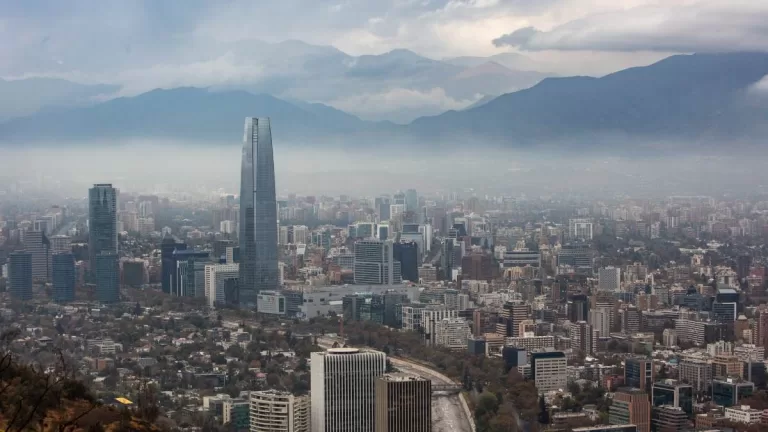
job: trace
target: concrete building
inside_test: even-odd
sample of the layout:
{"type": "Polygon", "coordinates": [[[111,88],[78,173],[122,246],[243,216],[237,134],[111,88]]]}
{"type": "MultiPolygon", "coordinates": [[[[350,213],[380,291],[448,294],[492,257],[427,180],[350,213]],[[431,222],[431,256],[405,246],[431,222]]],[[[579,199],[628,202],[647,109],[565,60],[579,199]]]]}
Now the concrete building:
{"type": "Polygon", "coordinates": [[[568,232],[570,240],[591,240],[593,237],[593,224],[591,219],[569,219],[569,230],[568,232]]]}
{"type": "Polygon", "coordinates": [[[32,270],[33,280],[44,282],[48,281],[50,277],[50,242],[43,231],[27,231],[24,235],[24,245],[25,251],[31,255],[32,259],[32,270]]]}
{"type": "Polygon", "coordinates": [[[386,368],[386,356],[383,352],[363,350],[352,348],[339,348],[321,352],[311,353],[311,431],[316,432],[348,432],[371,431],[375,429],[376,394],[375,389],[376,379],[384,375],[386,368]]]}
{"type": "Polygon", "coordinates": [[[257,311],[260,313],[274,315],[286,315],[286,300],[280,291],[261,291],[257,296],[257,311]]]}
{"type": "Polygon", "coordinates": [[[598,336],[593,327],[585,321],[581,321],[574,323],[570,323],[568,327],[568,334],[571,340],[571,348],[582,352],[586,355],[590,355],[597,351],[597,342],[598,336]]]}
{"type": "Polygon", "coordinates": [[[214,307],[227,304],[237,304],[238,294],[238,286],[240,273],[239,268],[240,264],[211,264],[205,266],[205,294],[209,307],[214,307]]]}
{"type": "Polygon", "coordinates": [[[431,385],[431,380],[402,374],[386,374],[375,380],[375,398],[376,404],[374,432],[432,432],[431,385]]]}
{"type": "Polygon", "coordinates": [[[53,295],[54,301],[60,303],[75,301],[75,286],[76,282],[75,265],[75,259],[71,252],[58,252],[53,255],[52,260],[52,275],[53,295]]]}
{"type": "Polygon", "coordinates": [[[466,349],[468,337],[472,334],[468,322],[463,318],[446,318],[439,321],[435,327],[435,332],[434,341],[435,345],[444,346],[454,350],[459,350],[466,349]]]}
{"type": "Polygon", "coordinates": [[[309,396],[295,396],[288,392],[273,390],[251,392],[250,401],[250,432],[310,432],[310,421],[311,413],[309,396]]]}
{"type": "Polygon", "coordinates": [[[545,393],[550,391],[563,390],[567,388],[567,359],[564,353],[559,351],[553,351],[551,352],[540,352],[531,354],[531,371],[537,390],[541,393],[545,393]]]}
{"type": "Polygon", "coordinates": [[[616,267],[599,268],[598,279],[598,290],[601,291],[616,292],[620,291],[621,283],[621,269],[616,267]]]}
{"type": "Polygon", "coordinates": [[[724,417],[727,419],[737,423],[748,424],[755,424],[761,422],[761,416],[763,411],[754,409],[747,405],[738,405],[740,406],[730,407],[724,409],[724,417]]]}
{"type": "Polygon", "coordinates": [[[89,260],[92,272],[95,272],[97,257],[103,253],[114,254],[118,253],[117,210],[117,201],[118,191],[109,184],[95,184],[89,191],[89,217],[88,221],[89,235],[89,260]]]}
{"type": "Polygon", "coordinates": [[[104,303],[111,303],[118,302],[120,298],[120,271],[118,257],[116,253],[108,252],[103,252],[95,257],[96,292],[98,301],[104,303]]]}
{"type": "Polygon", "coordinates": [[[652,359],[648,358],[640,358],[636,357],[627,359],[625,362],[624,385],[633,388],[637,388],[646,392],[650,391],[655,380],[655,370],[652,359]]]}

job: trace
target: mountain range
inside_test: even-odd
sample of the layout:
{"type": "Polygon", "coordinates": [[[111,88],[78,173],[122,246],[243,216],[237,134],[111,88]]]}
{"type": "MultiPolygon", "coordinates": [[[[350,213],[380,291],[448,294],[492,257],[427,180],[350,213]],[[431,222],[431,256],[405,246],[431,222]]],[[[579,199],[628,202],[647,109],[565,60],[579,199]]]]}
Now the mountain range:
{"type": "MultiPolygon", "coordinates": [[[[732,53],[681,55],[671,57],[649,66],[623,70],[600,78],[586,77],[548,78],[529,88],[482,100],[470,107],[416,120],[406,125],[367,121],[325,104],[304,102],[299,98],[280,98],[266,94],[223,88],[181,88],[152,91],[131,97],[123,97],[86,106],[53,107],[0,123],[0,143],[56,139],[73,140],[146,137],[234,142],[241,140],[243,117],[250,116],[271,116],[276,137],[308,143],[313,139],[353,140],[361,145],[381,145],[383,140],[411,140],[418,143],[462,143],[486,140],[510,146],[527,146],[542,142],[589,142],[594,137],[600,136],[716,142],[720,140],[760,140],[768,130],[768,92],[756,84],[768,74],[768,53],[732,53]]],[[[497,62],[465,58],[439,62],[439,70],[447,71],[443,65],[459,68],[441,75],[430,61],[403,50],[383,56],[357,56],[353,74],[371,79],[378,74],[388,77],[407,76],[411,80],[420,74],[445,82],[508,76],[511,70],[497,62]]]]}

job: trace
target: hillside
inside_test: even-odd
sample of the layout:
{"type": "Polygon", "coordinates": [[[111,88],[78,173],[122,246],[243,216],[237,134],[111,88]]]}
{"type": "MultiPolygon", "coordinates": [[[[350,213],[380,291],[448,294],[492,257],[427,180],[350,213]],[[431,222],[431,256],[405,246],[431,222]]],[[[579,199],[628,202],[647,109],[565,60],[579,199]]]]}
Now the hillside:
{"type": "Polygon", "coordinates": [[[122,410],[100,404],[81,382],[64,374],[48,374],[30,366],[18,363],[10,354],[0,352],[0,429],[7,431],[60,431],[72,432],[117,431],[158,432],[162,430],[148,420],[138,417],[134,411],[122,410]]]}
{"type": "Polygon", "coordinates": [[[527,144],[542,140],[569,140],[603,133],[637,137],[664,137],[686,139],[715,139],[722,138],[757,139],[766,131],[764,119],[768,113],[768,98],[751,90],[752,86],[768,74],[768,53],[736,53],[732,54],[703,54],[674,56],[646,67],[628,69],[600,78],[582,77],[548,78],[532,88],[501,96],[479,107],[459,112],[453,111],[437,116],[418,119],[408,127],[410,133],[425,137],[450,137],[459,135],[500,139],[511,145],[527,144]]]}

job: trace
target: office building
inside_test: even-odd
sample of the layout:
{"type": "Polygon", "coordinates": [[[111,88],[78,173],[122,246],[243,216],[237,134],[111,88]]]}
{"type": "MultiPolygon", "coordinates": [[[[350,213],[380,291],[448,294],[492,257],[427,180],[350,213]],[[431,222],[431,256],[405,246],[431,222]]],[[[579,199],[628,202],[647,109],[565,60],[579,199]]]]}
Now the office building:
{"type": "Polygon", "coordinates": [[[120,271],[118,257],[116,253],[112,252],[103,252],[96,256],[95,266],[96,286],[97,300],[102,303],[111,303],[118,302],[120,298],[120,271]]]}
{"type": "Polygon", "coordinates": [[[169,262],[173,267],[171,274],[170,287],[170,294],[174,296],[187,297],[202,297],[203,292],[198,292],[199,287],[204,287],[204,280],[198,276],[204,276],[204,266],[208,264],[212,263],[209,253],[205,251],[199,251],[188,249],[174,251],[169,262]]]}
{"type": "Polygon", "coordinates": [[[651,427],[653,432],[681,432],[688,429],[688,419],[690,414],[683,410],[682,408],[669,405],[664,405],[662,406],[654,407],[652,410],[652,416],[651,427]]]}
{"type": "Polygon", "coordinates": [[[506,337],[517,337],[522,336],[520,332],[520,323],[530,318],[531,305],[521,301],[514,301],[505,303],[499,318],[499,322],[496,326],[496,332],[500,335],[506,337]]]}
{"type": "Polygon", "coordinates": [[[64,252],[71,252],[71,237],[64,235],[57,235],[50,237],[51,249],[51,253],[64,252]]]}
{"type": "Polygon", "coordinates": [[[716,404],[721,406],[728,407],[739,405],[742,399],[750,396],[754,393],[755,389],[754,383],[736,378],[729,378],[725,379],[714,379],[712,382],[712,401],[716,404]]]}
{"type": "Polygon", "coordinates": [[[728,354],[715,355],[711,362],[712,368],[712,374],[713,378],[719,378],[723,379],[727,378],[736,377],[742,378],[743,368],[742,361],[735,356],[728,354]]]}
{"type": "Polygon", "coordinates": [[[27,301],[33,298],[32,254],[22,251],[10,253],[8,269],[9,277],[8,279],[10,296],[15,300],[27,301]]]}
{"type": "Polygon", "coordinates": [[[429,379],[401,374],[388,374],[375,379],[375,432],[432,432],[432,414],[431,403],[432,383],[429,379]]]}
{"type": "Polygon", "coordinates": [[[233,306],[237,305],[240,272],[239,268],[241,264],[207,264],[204,269],[205,285],[205,296],[209,307],[214,307],[226,305],[233,306]]]}
{"type": "Polygon", "coordinates": [[[26,252],[32,256],[32,270],[33,280],[44,282],[49,281],[50,271],[50,242],[43,231],[28,231],[24,233],[24,239],[23,244],[26,252]]]}
{"type": "Polygon", "coordinates": [[[257,312],[264,314],[275,315],[285,315],[287,312],[287,306],[285,296],[279,291],[260,291],[257,297],[257,312]]]}
{"type": "Polygon", "coordinates": [[[650,432],[651,426],[651,406],[646,392],[638,389],[626,387],[628,388],[622,388],[615,392],[612,401],[609,412],[609,423],[613,425],[620,425],[633,424],[637,426],[638,432],[650,432]]]}
{"type": "Polygon", "coordinates": [[[313,432],[354,432],[375,430],[376,392],[376,379],[384,375],[386,368],[386,356],[383,352],[362,350],[354,348],[338,348],[322,352],[312,352],[311,357],[311,427],[313,432]]]}
{"type": "Polygon", "coordinates": [[[621,283],[621,272],[620,268],[612,267],[607,267],[605,268],[600,268],[599,271],[598,290],[601,291],[616,292],[620,291],[621,283]]]}
{"type": "Polygon", "coordinates": [[[478,280],[489,281],[494,278],[494,269],[495,265],[492,255],[484,253],[473,253],[462,258],[461,267],[462,271],[461,272],[464,280],[478,280]]]}
{"type": "Polygon", "coordinates": [[[463,318],[445,318],[436,322],[434,329],[434,345],[443,346],[453,350],[461,350],[466,349],[467,341],[471,334],[471,331],[468,322],[463,318]]]}
{"type": "Polygon", "coordinates": [[[53,297],[54,301],[60,303],[75,301],[75,286],[76,282],[75,265],[75,259],[71,252],[60,252],[54,254],[52,258],[52,273],[53,297]]]}
{"type": "Polygon", "coordinates": [[[376,239],[368,239],[355,242],[354,249],[355,256],[354,269],[355,284],[398,284],[402,282],[400,263],[394,260],[393,242],[388,240],[384,241],[376,239]]]}
{"type": "Polygon", "coordinates": [[[103,253],[110,254],[117,254],[118,250],[117,211],[117,199],[118,191],[109,184],[95,184],[89,191],[89,218],[88,222],[89,234],[89,260],[93,274],[95,273],[97,257],[103,253]]]}
{"type": "Polygon", "coordinates": [[[171,236],[165,236],[161,243],[161,287],[163,292],[167,294],[172,294],[173,275],[177,268],[174,253],[177,251],[185,251],[187,248],[187,244],[171,236]]]}
{"type": "Polygon", "coordinates": [[[593,260],[592,262],[593,252],[588,243],[570,243],[563,245],[557,255],[557,265],[573,268],[578,274],[591,274],[592,272],[593,260]]]}
{"type": "Polygon", "coordinates": [[[505,346],[508,346],[522,348],[530,352],[532,352],[550,349],[554,349],[555,343],[555,337],[552,335],[546,335],[544,336],[535,336],[513,337],[508,337],[504,339],[505,346]]]}
{"type": "Polygon", "coordinates": [[[655,382],[652,387],[652,403],[654,407],[670,406],[682,409],[690,417],[693,413],[693,389],[691,385],[682,383],[676,380],[668,379],[655,382]]]}
{"type": "Polygon", "coordinates": [[[608,307],[600,307],[589,310],[589,322],[600,336],[600,337],[604,337],[610,334],[611,324],[611,315],[613,314],[613,310],[608,307]]]}
{"type": "Polygon", "coordinates": [[[679,363],[678,370],[679,379],[684,382],[691,384],[696,392],[705,393],[709,393],[712,383],[713,377],[712,370],[712,366],[706,359],[692,358],[685,358],[679,363]]]}
{"type": "Polygon", "coordinates": [[[243,307],[256,307],[258,292],[264,290],[278,290],[279,277],[277,243],[278,239],[277,206],[275,187],[275,175],[270,120],[266,118],[246,118],[245,123],[241,177],[239,233],[239,243],[241,257],[238,293],[235,302],[243,307]]]}
{"type": "Polygon", "coordinates": [[[568,321],[575,322],[586,321],[589,316],[590,305],[589,298],[583,294],[576,294],[569,297],[566,303],[568,321]]]}
{"type": "Polygon", "coordinates": [[[550,391],[563,390],[567,388],[567,360],[564,352],[554,351],[549,352],[535,352],[531,354],[531,372],[537,389],[539,393],[545,393],[550,391]]]}
{"type": "Polygon", "coordinates": [[[593,237],[593,224],[591,219],[570,219],[569,222],[569,232],[568,230],[570,240],[591,240],[593,237]]]}
{"type": "Polygon", "coordinates": [[[637,388],[646,392],[650,391],[655,380],[655,371],[652,359],[635,357],[636,358],[628,358],[625,362],[624,385],[628,387],[637,388]]]}
{"type": "Polygon", "coordinates": [[[764,411],[752,408],[748,405],[738,405],[740,406],[729,407],[724,409],[724,418],[736,423],[747,424],[756,424],[761,422],[763,412],[764,411]]]}
{"type": "Polygon", "coordinates": [[[593,327],[585,321],[578,321],[580,322],[570,323],[568,327],[568,334],[571,341],[571,348],[574,350],[579,351],[587,355],[593,354],[597,349],[597,342],[598,336],[593,327]]]}
{"type": "Polygon", "coordinates": [[[251,391],[250,400],[250,432],[310,432],[310,421],[311,413],[309,396],[295,396],[291,393],[275,390],[251,391]]]}
{"type": "Polygon", "coordinates": [[[418,247],[416,242],[402,242],[393,244],[393,256],[394,260],[400,262],[401,275],[403,280],[419,283],[419,276],[418,271],[421,260],[419,254],[421,252],[418,247]]]}

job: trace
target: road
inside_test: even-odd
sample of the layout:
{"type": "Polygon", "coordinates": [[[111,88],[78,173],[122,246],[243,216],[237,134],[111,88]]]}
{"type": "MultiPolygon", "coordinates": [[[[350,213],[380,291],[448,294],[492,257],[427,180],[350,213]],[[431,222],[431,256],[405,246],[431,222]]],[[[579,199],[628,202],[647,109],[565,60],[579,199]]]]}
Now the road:
{"type": "MultiPolygon", "coordinates": [[[[459,394],[451,393],[434,392],[432,396],[432,416],[433,432],[474,432],[474,426],[468,415],[461,401],[459,394]]],[[[392,364],[398,369],[403,372],[423,377],[430,380],[434,383],[447,384],[454,384],[454,381],[438,372],[423,366],[400,359],[388,357],[392,364]]],[[[318,345],[326,349],[331,347],[334,341],[329,338],[318,338],[318,345]]]]}

